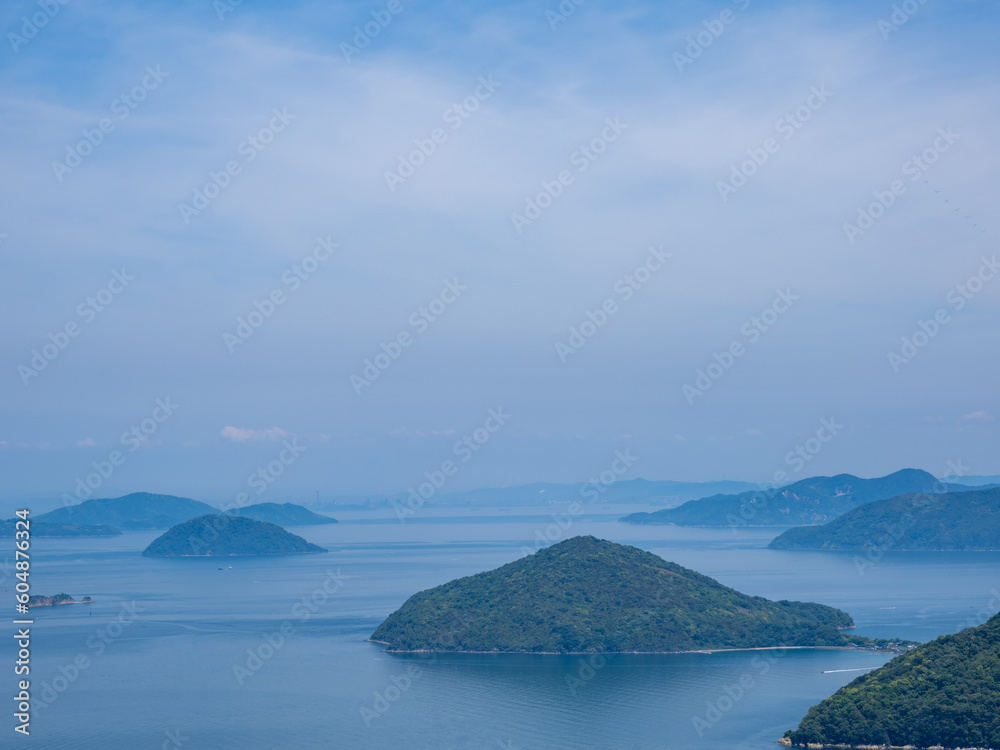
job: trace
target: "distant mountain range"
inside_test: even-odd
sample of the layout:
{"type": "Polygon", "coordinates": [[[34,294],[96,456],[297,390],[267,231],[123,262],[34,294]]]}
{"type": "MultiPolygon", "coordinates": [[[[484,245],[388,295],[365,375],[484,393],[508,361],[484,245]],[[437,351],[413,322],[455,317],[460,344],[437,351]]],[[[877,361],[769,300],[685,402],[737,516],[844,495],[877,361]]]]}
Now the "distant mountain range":
{"type": "Polygon", "coordinates": [[[302,506],[289,503],[260,503],[226,511],[225,515],[237,515],[282,526],[333,524],[339,522],[331,517],[315,513],[302,506]]]}
{"type": "Polygon", "coordinates": [[[891,660],[886,665],[856,679],[811,709],[796,730],[787,732],[780,742],[787,746],[807,747],[930,748],[1000,748],[1000,615],[995,615],[983,625],[940,637],[891,660]]]}
{"type": "Polygon", "coordinates": [[[273,556],[327,552],[327,550],[289,532],[277,525],[238,516],[227,516],[212,514],[188,520],[172,528],[153,541],[141,554],[145,557],[247,556],[273,556]]]}
{"type": "Polygon", "coordinates": [[[80,504],[56,509],[36,517],[35,521],[59,524],[107,525],[126,530],[167,528],[194,517],[219,512],[216,508],[202,502],[187,498],[138,492],[111,499],[91,499],[80,504]]]}
{"type": "Polygon", "coordinates": [[[942,489],[954,491],[968,490],[968,486],[943,483],[927,472],[915,469],[905,469],[881,478],[865,479],[846,474],[829,477],[812,477],[772,490],[756,490],[733,495],[718,495],[688,502],[678,507],[649,513],[636,513],[625,516],[620,521],[636,524],[672,524],[688,526],[784,526],[818,524],[829,521],[862,504],[914,492],[931,492],[942,489]]]}
{"type": "Polygon", "coordinates": [[[774,539],[768,546],[773,549],[864,550],[879,549],[926,551],[938,550],[969,551],[1000,550],[1000,488],[977,490],[966,488],[965,491],[936,494],[909,494],[864,504],[821,526],[808,526],[789,529],[774,539]]]}
{"type": "Polygon", "coordinates": [[[1000,485],[1000,475],[968,475],[966,476],[948,476],[941,478],[945,481],[954,484],[961,484],[971,486],[983,487],[990,485],[1000,485]]]}
{"type": "MultiPolygon", "coordinates": [[[[758,483],[725,480],[712,482],[684,482],[668,480],[649,480],[638,478],[627,480],[620,479],[611,484],[583,482],[563,484],[557,483],[536,483],[497,488],[486,488],[464,492],[446,493],[436,496],[427,504],[437,506],[478,507],[537,506],[555,502],[566,503],[573,501],[590,502],[604,502],[612,504],[649,504],[666,507],[673,507],[690,500],[718,493],[737,493],[758,488],[758,483]]],[[[333,510],[346,508],[359,509],[390,506],[407,498],[406,492],[384,495],[362,495],[340,496],[322,505],[333,510]]]]}
{"type": "Polygon", "coordinates": [[[390,651],[434,651],[554,653],[666,652],[787,646],[878,646],[868,639],[843,634],[840,630],[855,625],[848,613],[822,604],[769,600],[740,593],[708,577],[637,548],[579,535],[496,569],[460,579],[413,595],[375,630],[370,639],[387,645],[390,651]]]}

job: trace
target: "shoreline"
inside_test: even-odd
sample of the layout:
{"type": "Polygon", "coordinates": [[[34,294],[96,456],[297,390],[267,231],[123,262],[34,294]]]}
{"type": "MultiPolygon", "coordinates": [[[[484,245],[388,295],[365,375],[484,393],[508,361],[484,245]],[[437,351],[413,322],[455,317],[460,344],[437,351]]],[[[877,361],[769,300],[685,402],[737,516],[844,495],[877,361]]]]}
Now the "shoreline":
{"type": "MultiPolygon", "coordinates": [[[[804,745],[792,745],[791,740],[785,737],[781,737],[776,743],[785,747],[798,747],[811,748],[817,750],[828,748],[834,748],[840,750],[932,750],[928,748],[918,748],[912,745],[897,746],[885,745],[858,745],[836,744],[808,743],[804,745]]],[[[973,748],[947,749],[940,746],[936,746],[935,750],[998,750],[989,748],[973,748]]]]}
{"type": "MultiPolygon", "coordinates": [[[[565,651],[558,652],[546,651],[498,651],[444,650],[422,649],[396,649],[386,648],[383,653],[404,654],[420,654],[424,653],[447,654],[468,654],[551,655],[561,655],[565,656],[582,655],[660,655],[683,654],[708,654],[732,652],[742,652],[786,650],[803,650],[807,649],[855,651],[870,653],[903,654],[908,652],[892,649],[881,650],[846,646],[820,646],[778,646],[735,648],[705,649],[677,651],[565,651]]],[[[367,639],[368,642],[386,646],[390,646],[389,642],[367,639]]]]}
{"type": "MultiPolygon", "coordinates": [[[[35,604],[28,603],[28,609],[47,608],[75,604],[90,604],[94,603],[94,600],[87,597],[82,598],[84,599],[78,600],[73,599],[66,601],[43,603],[36,602],[35,604]]],[[[54,597],[44,597],[50,600],[54,597]]]]}

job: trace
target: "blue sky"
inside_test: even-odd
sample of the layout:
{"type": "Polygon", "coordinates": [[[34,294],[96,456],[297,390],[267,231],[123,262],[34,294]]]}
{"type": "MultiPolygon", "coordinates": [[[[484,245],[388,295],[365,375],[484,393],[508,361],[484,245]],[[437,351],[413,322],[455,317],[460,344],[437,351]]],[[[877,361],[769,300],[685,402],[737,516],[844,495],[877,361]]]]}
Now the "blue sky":
{"type": "Polygon", "coordinates": [[[291,439],[306,448],[260,499],[405,490],[439,465],[499,407],[512,415],[449,480],[448,489],[593,478],[626,446],[638,457],[629,477],[766,480],[831,417],[843,425],[799,474],[850,472],[870,477],[913,465],[942,475],[957,460],[973,474],[998,473],[996,372],[1000,275],[991,270],[997,252],[998,8],[988,2],[912,2],[892,23],[893,3],[563,3],[532,3],[242,3],[231,8],[210,2],[120,3],[9,3],[0,14],[0,121],[3,344],[0,462],[7,497],[59,497],[118,450],[124,457],[93,494],[151,490],[224,501],[291,439]],[[280,301],[238,345],[229,336],[276,291],[280,301]],[[379,32],[346,60],[344,49],[370,21],[379,32]],[[178,406],[156,422],[157,398],[178,406]],[[123,436],[135,426],[142,436],[135,450],[123,436]]]}

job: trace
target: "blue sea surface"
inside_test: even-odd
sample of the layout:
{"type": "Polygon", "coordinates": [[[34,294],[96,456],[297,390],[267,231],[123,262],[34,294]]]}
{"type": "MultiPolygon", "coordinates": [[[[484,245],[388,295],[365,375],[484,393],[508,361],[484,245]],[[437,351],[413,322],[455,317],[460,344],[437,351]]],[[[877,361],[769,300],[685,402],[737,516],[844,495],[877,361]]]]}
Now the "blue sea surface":
{"type": "MultiPolygon", "coordinates": [[[[381,621],[418,590],[512,562],[547,532],[557,540],[584,533],[646,549],[744,592],[769,598],[816,601],[844,609],[855,618],[858,634],[926,640],[984,621],[1000,601],[1000,553],[888,553],[870,565],[850,553],[771,551],[765,546],[779,531],[633,526],[616,522],[621,513],[602,505],[560,524],[540,510],[425,511],[401,524],[391,513],[342,513],[338,525],[292,528],[330,553],[282,558],[145,559],[139,554],[158,532],[134,532],[110,539],[34,539],[31,581],[33,593],[92,596],[94,604],[32,610],[31,692],[35,705],[30,738],[16,734],[10,709],[0,746],[81,750],[182,748],[186,750],[463,748],[541,750],[580,748],[652,750],[692,748],[768,749],[816,703],[891,656],[881,653],[811,649],[666,655],[571,656],[521,655],[390,655],[366,639],[381,621]]],[[[14,639],[0,638],[0,656],[5,684],[14,695],[14,639]]],[[[0,589],[13,611],[12,540],[1,541],[0,558],[8,562],[0,589]]]]}

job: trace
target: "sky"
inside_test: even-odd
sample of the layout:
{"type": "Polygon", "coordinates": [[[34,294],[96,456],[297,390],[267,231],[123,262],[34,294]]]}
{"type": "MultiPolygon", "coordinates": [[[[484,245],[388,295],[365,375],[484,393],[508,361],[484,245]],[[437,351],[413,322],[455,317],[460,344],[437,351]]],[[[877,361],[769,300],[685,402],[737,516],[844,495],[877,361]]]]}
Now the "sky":
{"type": "Polygon", "coordinates": [[[991,2],[550,2],[78,2],[10,0],[0,11],[0,161],[0,298],[3,310],[0,418],[2,498],[111,497],[140,489],[224,502],[265,471],[261,500],[397,492],[437,476],[441,492],[538,481],[575,482],[597,477],[628,451],[626,477],[699,481],[842,473],[876,477],[908,466],[944,473],[1000,474],[997,331],[1000,317],[996,203],[1000,121],[999,7],[991,2]]]}

